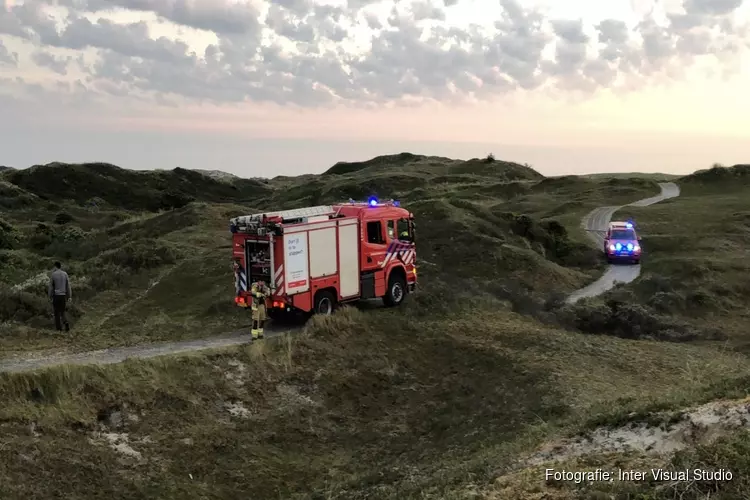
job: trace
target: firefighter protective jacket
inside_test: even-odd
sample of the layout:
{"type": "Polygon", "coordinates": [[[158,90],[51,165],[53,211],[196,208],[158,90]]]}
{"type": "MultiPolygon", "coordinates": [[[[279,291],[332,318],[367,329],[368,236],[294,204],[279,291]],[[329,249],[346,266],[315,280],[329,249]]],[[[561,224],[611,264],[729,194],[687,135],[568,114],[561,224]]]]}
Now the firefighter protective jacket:
{"type": "Polygon", "coordinates": [[[262,303],[264,299],[270,295],[270,290],[265,284],[260,282],[257,282],[252,284],[251,290],[251,294],[253,298],[256,303],[262,303]]]}

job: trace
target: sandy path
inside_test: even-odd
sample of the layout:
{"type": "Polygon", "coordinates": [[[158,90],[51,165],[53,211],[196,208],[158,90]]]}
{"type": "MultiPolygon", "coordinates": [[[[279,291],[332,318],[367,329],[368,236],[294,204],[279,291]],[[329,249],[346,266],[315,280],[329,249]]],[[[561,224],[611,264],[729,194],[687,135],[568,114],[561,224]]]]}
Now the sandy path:
{"type": "MultiPolygon", "coordinates": [[[[158,343],[126,347],[120,347],[79,353],[65,354],[49,354],[26,359],[0,360],[0,372],[16,373],[30,371],[64,365],[85,365],[89,364],[100,365],[119,363],[131,358],[146,359],[166,355],[181,354],[209,349],[239,345],[250,341],[249,328],[243,331],[238,331],[219,337],[173,342],[158,343]]],[[[266,330],[266,337],[271,338],[292,330],[288,328],[275,328],[270,325],[266,330]]]]}

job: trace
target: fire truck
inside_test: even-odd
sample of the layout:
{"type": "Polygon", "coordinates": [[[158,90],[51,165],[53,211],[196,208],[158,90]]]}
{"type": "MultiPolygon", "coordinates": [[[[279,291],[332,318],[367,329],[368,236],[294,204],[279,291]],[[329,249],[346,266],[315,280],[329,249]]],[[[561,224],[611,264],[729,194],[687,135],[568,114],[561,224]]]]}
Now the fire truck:
{"type": "Polygon", "coordinates": [[[236,306],[247,307],[251,304],[250,290],[252,283],[262,279],[272,291],[266,303],[269,319],[281,319],[288,313],[331,314],[338,305],[365,299],[381,298],[386,306],[398,306],[416,289],[417,279],[414,216],[397,201],[380,201],[372,197],[366,202],[349,201],[345,203],[239,216],[230,220],[230,230],[232,234],[236,292],[235,300],[236,306]]]}

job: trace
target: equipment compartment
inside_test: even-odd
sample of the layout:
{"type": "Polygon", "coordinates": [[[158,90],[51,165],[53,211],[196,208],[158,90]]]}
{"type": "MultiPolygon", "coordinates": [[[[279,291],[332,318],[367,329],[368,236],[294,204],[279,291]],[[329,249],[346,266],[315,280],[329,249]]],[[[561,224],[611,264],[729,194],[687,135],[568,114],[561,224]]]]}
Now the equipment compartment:
{"type": "Polygon", "coordinates": [[[269,286],[271,283],[272,268],[271,253],[271,249],[268,241],[246,240],[245,244],[246,258],[248,265],[248,285],[260,280],[265,281],[269,286]]]}

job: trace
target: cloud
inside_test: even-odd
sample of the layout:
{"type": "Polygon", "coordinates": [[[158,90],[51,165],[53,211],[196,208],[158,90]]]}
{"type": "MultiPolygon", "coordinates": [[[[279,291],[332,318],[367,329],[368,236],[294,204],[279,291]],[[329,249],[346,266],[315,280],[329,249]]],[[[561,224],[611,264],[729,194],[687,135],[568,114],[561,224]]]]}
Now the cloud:
{"type": "Polygon", "coordinates": [[[14,52],[10,52],[10,51],[3,43],[0,39],[0,66],[5,65],[16,66],[18,63],[18,54],[14,52]]]}
{"type": "Polygon", "coordinates": [[[443,9],[434,5],[427,0],[420,0],[415,2],[411,6],[411,12],[413,21],[430,20],[439,20],[443,21],[447,18],[443,9]]]}
{"type": "Polygon", "coordinates": [[[38,50],[31,55],[31,60],[40,67],[47,68],[59,75],[66,75],[68,66],[72,59],[71,57],[57,57],[46,51],[38,50]]]}
{"type": "Polygon", "coordinates": [[[58,0],[56,3],[78,12],[96,12],[117,9],[146,12],[151,12],[164,19],[176,24],[203,30],[212,31],[218,34],[245,34],[259,30],[258,13],[252,5],[248,3],[230,2],[226,0],[58,0]]]}
{"type": "Polygon", "coordinates": [[[104,49],[124,56],[135,57],[161,62],[171,62],[191,60],[187,44],[162,37],[153,40],[149,35],[149,29],[146,22],[141,22],[126,24],[117,24],[105,19],[100,19],[94,23],[83,17],[70,18],[70,23],[62,30],[44,38],[47,46],[77,50],[81,50],[89,48],[104,49]]]}
{"type": "Polygon", "coordinates": [[[686,0],[684,6],[686,11],[698,14],[711,15],[721,15],[728,14],[738,9],[743,4],[743,0],[686,0]]]}
{"type": "MultiPolygon", "coordinates": [[[[33,46],[29,61],[51,72],[49,82],[68,82],[60,88],[80,91],[77,81],[95,96],[123,99],[180,99],[199,102],[233,103],[251,100],[312,107],[343,103],[359,105],[428,100],[455,102],[467,99],[490,99],[513,91],[546,88],[589,94],[603,88],[629,89],[677,77],[699,57],[728,58],[747,47],[747,31],[732,17],[742,0],[685,0],[682,12],[668,12],[665,23],[650,14],[633,27],[618,19],[606,19],[590,27],[578,19],[548,19],[538,10],[525,7],[515,0],[499,0],[500,13],[493,25],[455,24],[448,13],[461,5],[455,0],[397,1],[386,17],[383,1],[349,0],[345,6],[322,5],[312,0],[272,0],[261,9],[253,4],[214,0],[28,0],[0,11],[0,37],[33,46]],[[149,12],[170,26],[174,35],[159,37],[152,21],[127,22],[115,21],[121,11],[149,12]],[[191,34],[177,35],[179,26],[210,35],[200,45],[191,34]],[[79,72],[72,73],[70,64],[78,54],[79,72]]],[[[15,65],[19,57],[0,44],[0,61],[15,65]]]]}

